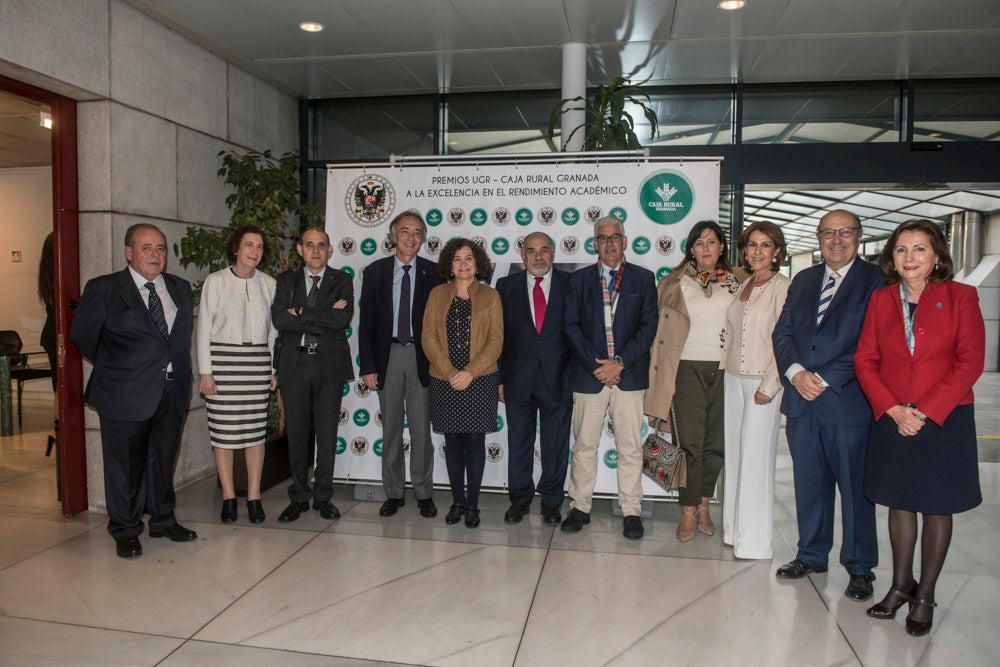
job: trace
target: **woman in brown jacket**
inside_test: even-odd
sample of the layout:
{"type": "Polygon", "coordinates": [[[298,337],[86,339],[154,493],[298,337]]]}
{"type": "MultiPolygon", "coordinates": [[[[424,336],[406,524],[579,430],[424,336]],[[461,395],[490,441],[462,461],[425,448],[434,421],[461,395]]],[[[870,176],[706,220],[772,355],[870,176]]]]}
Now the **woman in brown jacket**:
{"type": "Polygon", "coordinates": [[[441,253],[437,271],[447,283],[437,286],[429,295],[423,320],[422,345],[430,364],[430,413],[433,430],[445,435],[445,455],[453,501],[445,520],[449,524],[455,524],[464,516],[466,526],[473,529],[480,524],[478,497],[485,466],[485,433],[496,431],[499,376],[497,361],[502,350],[503,334],[503,319],[499,295],[495,290],[479,281],[489,279],[492,269],[485,251],[475,243],[465,238],[455,238],[447,243],[441,253]]]}

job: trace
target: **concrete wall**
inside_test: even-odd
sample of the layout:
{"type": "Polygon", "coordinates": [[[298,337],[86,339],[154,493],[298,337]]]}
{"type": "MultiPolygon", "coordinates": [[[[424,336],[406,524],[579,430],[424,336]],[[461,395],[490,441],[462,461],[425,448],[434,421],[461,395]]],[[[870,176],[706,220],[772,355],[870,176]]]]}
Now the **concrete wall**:
{"type": "MultiPolygon", "coordinates": [[[[0,73],[78,99],[80,244],[81,281],[125,267],[123,244],[126,227],[138,221],[152,222],[162,229],[171,248],[190,224],[220,226],[228,222],[224,187],[216,176],[220,149],[269,149],[279,154],[298,147],[297,101],[118,0],[61,0],[57,3],[0,2],[0,73]]],[[[215,468],[208,440],[203,403],[196,396],[186,424],[175,480],[180,485],[209,473],[215,468]]],[[[104,508],[102,461],[96,413],[87,410],[88,487],[91,507],[104,508]]],[[[203,275],[181,269],[174,260],[167,270],[192,280],[203,275]]]]}

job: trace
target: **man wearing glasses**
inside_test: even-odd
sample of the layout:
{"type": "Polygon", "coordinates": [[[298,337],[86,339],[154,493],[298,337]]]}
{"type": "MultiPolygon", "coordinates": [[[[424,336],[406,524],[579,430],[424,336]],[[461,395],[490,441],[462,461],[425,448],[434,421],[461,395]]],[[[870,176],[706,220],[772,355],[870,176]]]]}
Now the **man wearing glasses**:
{"type": "Polygon", "coordinates": [[[652,272],[623,259],[627,241],[621,221],[613,217],[603,217],[595,223],[594,240],[599,259],[596,265],[578,270],[570,276],[565,312],[566,335],[572,352],[566,385],[572,391],[575,406],[573,418],[574,443],[569,489],[570,511],[560,527],[563,531],[576,532],[589,522],[598,463],[597,454],[606,415],[610,410],[617,453],[617,479],[620,505],[624,516],[623,535],[629,539],[639,539],[645,534],[640,516],[642,495],[642,465],[641,430],[644,392],[648,385],[649,350],[656,332],[657,318],[656,291],[652,272]]]}
{"type": "Polygon", "coordinates": [[[278,382],[284,404],[292,483],[288,490],[290,503],[278,518],[281,523],[295,521],[311,505],[326,520],[339,519],[340,513],[332,502],[332,477],[343,383],[353,379],[354,375],[346,333],[353,314],[354,294],[351,277],[345,272],[326,266],[333,252],[328,235],[318,228],[304,231],[296,248],[304,263],[303,268],[285,272],[278,277],[271,319],[279,334],[275,356],[278,382]],[[317,450],[313,484],[310,488],[308,473],[311,429],[315,431],[317,450]]]}
{"type": "Polygon", "coordinates": [[[853,358],[870,294],[886,283],[880,268],[857,257],[862,232],[859,219],[847,210],[833,210],[821,218],[817,231],[823,263],[800,272],[794,278],[772,337],[777,364],[786,388],[780,409],[786,417],[786,433],[792,459],[799,540],[795,559],[777,569],[776,576],[783,579],[797,579],[811,573],[826,572],[829,553],[833,545],[833,531],[835,487],[840,490],[843,532],[840,560],[850,579],[844,595],[859,602],[872,597],[872,570],[878,559],[874,505],[863,496],[863,480],[871,409],[855,378],[853,358]]]}

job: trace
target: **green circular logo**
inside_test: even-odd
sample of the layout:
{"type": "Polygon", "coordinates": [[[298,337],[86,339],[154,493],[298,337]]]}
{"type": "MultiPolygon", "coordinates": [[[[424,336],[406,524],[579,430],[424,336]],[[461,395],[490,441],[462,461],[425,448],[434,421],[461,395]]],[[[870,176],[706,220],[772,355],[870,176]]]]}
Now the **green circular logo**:
{"type": "Polygon", "coordinates": [[[347,339],[350,339],[353,331],[351,326],[347,326],[345,329],[345,335],[347,339]]]}
{"type": "Polygon", "coordinates": [[[353,268],[349,266],[345,265],[346,266],[341,267],[341,270],[346,273],[347,273],[353,280],[355,276],[355,272],[353,268]]]}
{"type": "Polygon", "coordinates": [[[519,208],[515,215],[515,219],[518,225],[526,226],[531,224],[534,216],[532,211],[527,208],[519,208]]]}
{"type": "Polygon", "coordinates": [[[336,454],[338,455],[343,454],[346,450],[347,445],[346,440],[342,437],[337,437],[336,454]]]}
{"type": "Polygon", "coordinates": [[[688,215],[694,203],[694,190],[690,183],[682,173],[672,170],[662,170],[647,176],[638,190],[638,202],[641,211],[653,222],[665,225],[678,223],[688,215]]]}
{"type": "Polygon", "coordinates": [[[425,220],[429,226],[436,226],[440,225],[443,220],[443,216],[440,210],[436,209],[430,209],[427,213],[425,220]]]}
{"type": "Polygon", "coordinates": [[[657,280],[659,280],[673,272],[670,267],[662,267],[657,271],[656,276],[657,280]]]}
{"type": "Polygon", "coordinates": [[[637,236],[632,243],[632,251],[638,255],[643,255],[649,252],[652,246],[648,238],[644,236],[637,236]]]}
{"type": "Polygon", "coordinates": [[[378,247],[378,243],[374,239],[370,238],[366,238],[361,241],[360,245],[360,249],[363,255],[369,256],[373,254],[377,251],[378,247]]]}
{"type": "Polygon", "coordinates": [[[623,222],[625,222],[627,218],[627,213],[625,209],[621,207],[614,207],[609,211],[609,215],[614,217],[618,219],[623,222]]]}
{"type": "Polygon", "coordinates": [[[609,449],[604,455],[603,459],[605,464],[608,468],[614,469],[617,467],[618,453],[616,449],[609,449]]]}
{"type": "Polygon", "coordinates": [[[382,455],[382,448],[383,440],[380,438],[374,442],[373,447],[373,451],[376,456],[381,457],[382,455]]]}
{"type": "Polygon", "coordinates": [[[483,208],[476,208],[469,215],[470,222],[475,226],[483,226],[488,220],[488,214],[483,208]]]}
{"type": "Polygon", "coordinates": [[[587,253],[591,255],[596,255],[597,252],[593,238],[590,237],[585,240],[584,248],[587,253]]]}
{"type": "Polygon", "coordinates": [[[502,417],[498,414],[496,420],[496,428],[494,432],[498,432],[502,429],[504,425],[504,421],[502,417]]]}
{"type": "Polygon", "coordinates": [[[563,210],[561,215],[561,219],[564,224],[571,226],[577,224],[580,219],[579,211],[575,208],[570,207],[563,210]]]}
{"type": "Polygon", "coordinates": [[[491,247],[494,253],[498,255],[504,255],[510,248],[510,244],[506,239],[502,238],[497,238],[492,241],[491,247]]]}
{"type": "MultiPolygon", "coordinates": [[[[360,355],[358,354],[355,359],[355,363],[360,369],[360,355]]],[[[346,394],[346,389],[345,391],[345,396],[346,394]]]]}
{"type": "Polygon", "coordinates": [[[342,392],[342,396],[345,397],[350,393],[350,384],[345,382],[343,385],[342,392]]]}
{"type": "Polygon", "coordinates": [[[365,409],[359,409],[354,412],[353,416],[353,420],[356,425],[360,427],[366,426],[370,421],[370,413],[365,409]]]}

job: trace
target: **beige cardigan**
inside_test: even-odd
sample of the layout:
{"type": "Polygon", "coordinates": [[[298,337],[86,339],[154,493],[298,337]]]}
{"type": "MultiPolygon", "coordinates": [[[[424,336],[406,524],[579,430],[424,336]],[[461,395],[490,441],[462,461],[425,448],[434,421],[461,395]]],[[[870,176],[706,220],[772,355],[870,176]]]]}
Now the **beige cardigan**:
{"type": "Polygon", "coordinates": [[[447,381],[460,370],[468,371],[474,378],[499,371],[497,362],[502,350],[504,328],[501,304],[498,291],[475,280],[469,287],[469,294],[472,306],[470,345],[470,361],[464,369],[457,369],[450,362],[446,324],[448,310],[457,293],[455,284],[451,282],[439,285],[431,291],[424,311],[422,334],[422,348],[430,364],[429,372],[432,377],[447,381]]]}
{"type": "MultiPolygon", "coordinates": [[[[761,381],[756,390],[771,398],[782,388],[773,349],[771,334],[780,315],[786,298],[791,281],[779,272],[760,289],[753,292],[748,301],[744,303],[744,311],[741,335],[742,344],[740,352],[739,371],[741,376],[761,376],[761,381]]],[[[733,337],[727,320],[726,334],[720,367],[725,369],[733,337]]],[[[749,288],[750,281],[746,281],[736,298],[745,290],[749,288]]]]}

